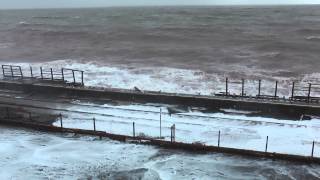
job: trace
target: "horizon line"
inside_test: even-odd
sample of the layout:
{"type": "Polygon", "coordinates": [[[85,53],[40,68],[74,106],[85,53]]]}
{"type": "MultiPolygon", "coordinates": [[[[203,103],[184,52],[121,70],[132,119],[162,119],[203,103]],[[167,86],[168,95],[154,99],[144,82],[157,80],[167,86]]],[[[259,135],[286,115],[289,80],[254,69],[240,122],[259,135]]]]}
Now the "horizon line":
{"type": "Polygon", "coordinates": [[[229,7],[227,6],[240,7],[264,7],[271,6],[269,7],[280,6],[312,6],[316,5],[316,6],[320,5],[320,3],[311,3],[305,4],[299,3],[301,4],[222,4],[202,5],[198,4],[190,5],[192,4],[188,5],[121,5],[101,6],[79,6],[59,7],[35,7],[15,8],[1,8],[0,6],[0,10],[24,10],[51,9],[80,9],[103,8],[117,8],[124,7],[122,8],[139,7],[215,7],[213,6],[222,7],[229,7]]]}

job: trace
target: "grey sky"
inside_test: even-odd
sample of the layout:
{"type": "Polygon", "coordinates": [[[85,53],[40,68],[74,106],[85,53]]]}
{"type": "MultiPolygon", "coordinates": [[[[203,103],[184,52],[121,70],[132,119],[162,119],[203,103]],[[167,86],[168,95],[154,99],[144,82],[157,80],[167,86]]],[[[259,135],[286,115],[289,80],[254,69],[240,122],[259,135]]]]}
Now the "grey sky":
{"type": "Polygon", "coordinates": [[[320,0],[0,0],[0,9],[25,8],[60,8],[67,7],[93,7],[116,6],[131,6],[152,5],[227,5],[234,4],[232,5],[251,4],[316,4],[320,3],[320,0]]]}

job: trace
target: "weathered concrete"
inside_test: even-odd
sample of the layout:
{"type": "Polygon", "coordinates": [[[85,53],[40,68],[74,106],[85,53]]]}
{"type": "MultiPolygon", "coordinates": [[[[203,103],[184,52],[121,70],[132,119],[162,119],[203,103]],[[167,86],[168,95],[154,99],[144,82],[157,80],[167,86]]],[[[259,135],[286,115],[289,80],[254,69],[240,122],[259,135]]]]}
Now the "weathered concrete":
{"type": "Polygon", "coordinates": [[[29,128],[41,131],[50,132],[72,133],[84,135],[89,135],[109,138],[113,140],[138,144],[152,145],[155,146],[172,149],[181,149],[186,151],[203,152],[216,152],[246,156],[249,156],[259,158],[266,158],[282,160],[299,162],[304,163],[315,163],[320,164],[320,158],[308,156],[304,156],[284,154],[258,151],[239,149],[223,147],[212,146],[208,146],[201,144],[194,144],[178,142],[174,142],[150,138],[146,137],[136,136],[135,137],[131,136],[112,134],[106,132],[100,131],[87,130],[57,127],[50,125],[28,122],[21,121],[17,121],[10,119],[0,118],[0,123],[2,124],[29,128]]]}
{"type": "Polygon", "coordinates": [[[259,114],[263,114],[269,116],[283,118],[299,119],[304,114],[320,116],[320,104],[311,104],[300,102],[295,102],[287,100],[265,100],[253,98],[228,97],[206,96],[168,93],[147,91],[141,92],[132,90],[116,89],[108,88],[108,89],[84,87],[74,87],[61,84],[41,83],[34,83],[31,81],[0,81],[0,88],[12,90],[21,90],[28,93],[46,94],[52,96],[56,96],[60,94],[71,96],[90,98],[95,98],[110,99],[124,101],[129,101],[143,103],[161,103],[182,105],[189,106],[204,107],[211,111],[219,110],[220,108],[229,109],[234,109],[251,111],[255,111],[259,114]]]}
{"type": "Polygon", "coordinates": [[[0,118],[6,118],[24,121],[34,122],[35,123],[51,125],[54,121],[55,122],[58,116],[55,114],[50,111],[52,110],[48,110],[45,112],[43,111],[38,109],[35,111],[31,111],[30,109],[26,110],[25,108],[20,106],[16,107],[8,106],[1,106],[0,104],[0,118]]]}

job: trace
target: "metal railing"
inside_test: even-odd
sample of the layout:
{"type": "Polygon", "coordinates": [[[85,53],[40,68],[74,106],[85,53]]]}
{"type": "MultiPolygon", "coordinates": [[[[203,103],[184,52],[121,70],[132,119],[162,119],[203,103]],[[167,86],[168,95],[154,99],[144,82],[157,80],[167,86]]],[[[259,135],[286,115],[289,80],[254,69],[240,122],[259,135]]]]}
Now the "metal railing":
{"type": "Polygon", "coordinates": [[[52,81],[66,83],[74,85],[83,86],[84,86],[84,71],[67,68],[56,69],[50,68],[46,68],[42,67],[38,68],[34,68],[30,66],[28,72],[23,70],[22,66],[2,65],[2,73],[4,78],[7,79],[15,79],[24,80],[28,79],[29,80],[48,81],[52,81]],[[38,74],[37,72],[38,69],[38,74]]]}
{"type": "MultiPolygon", "coordinates": [[[[224,91],[214,94],[214,96],[221,97],[231,98],[252,99],[267,101],[275,101],[298,102],[310,104],[320,104],[320,97],[313,95],[316,93],[320,93],[320,83],[314,83],[306,82],[304,83],[292,82],[291,89],[291,93],[286,96],[279,97],[279,82],[275,81],[274,87],[268,87],[268,91],[272,88],[273,93],[265,94],[263,91],[262,85],[263,81],[258,79],[257,89],[257,93],[253,95],[249,95],[246,91],[246,80],[244,79],[231,81],[228,77],[225,80],[225,87],[224,91]],[[240,91],[240,93],[233,93],[233,91],[240,91]],[[237,86],[233,88],[230,88],[231,85],[237,86]]],[[[44,67],[36,68],[30,67],[27,73],[21,66],[2,65],[2,73],[4,78],[9,79],[33,79],[41,81],[51,81],[60,82],[73,85],[78,86],[84,87],[84,71],[80,70],[71,69],[65,68],[58,69],[48,68],[42,68],[44,67]],[[36,70],[38,70],[38,74],[37,76],[36,70]]],[[[141,93],[147,93],[149,92],[156,93],[151,91],[138,91],[141,93]]],[[[100,89],[97,87],[85,87],[91,89],[100,89]]],[[[172,94],[174,93],[157,92],[164,94],[172,94]]]]}
{"type": "MultiPolygon", "coordinates": [[[[129,132],[125,134],[127,135],[115,133],[112,135],[119,136],[130,136],[141,140],[145,139],[146,140],[154,139],[155,140],[160,140],[164,142],[179,143],[188,143],[179,141],[181,142],[176,141],[177,136],[176,132],[177,128],[177,124],[173,124],[169,127],[170,131],[170,135],[163,135],[161,131],[163,127],[159,126],[160,136],[155,136],[149,135],[139,128],[141,130],[137,134],[137,124],[134,120],[131,126],[129,122],[128,125],[132,127],[131,136],[129,132]],[[169,139],[164,138],[169,136],[169,139]]],[[[2,112],[0,116],[1,119],[5,119],[9,121],[18,121],[26,123],[46,124],[46,121],[42,122],[41,117],[35,113],[33,114],[25,110],[21,113],[15,113],[20,110],[18,109],[7,107],[0,108],[2,112]]],[[[201,138],[199,141],[195,141],[190,144],[215,147],[220,148],[230,148],[235,150],[246,151],[250,151],[262,153],[271,153],[269,154],[276,153],[281,154],[281,152],[269,151],[270,147],[270,136],[266,136],[263,144],[264,148],[263,150],[252,150],[244,148],[240,148],[238,147],[234,148],[229,146],[222,146],[223,142],[223,135],[221,130],[217,130],[217,134],[216,145],[212,146],[213,145],[207,145],[201,142],[201,138]]],[[[96,122],[101,120],[94,118],[82,119],[92,122],[92,128],[80,129],[79,130],[96,132],[100,129],[99,131],[100,133],[102,128],[99,128],[99,124],[96,122]]],[[[56,118],[54,119],[59,125],[54,127],[58,127],[62,129],[70,129],[65,126],[64,122],[68,120],[63,119],[64,115],[60,113],[52,116],[56,118]]],[[[315,144],[318,143],[314,140],[311,140],[312,143],[310,147],[310,152],[306,152],[307,156],[303,156],[305,157],[316,158],[320,157],[315,155],[315,144]]],[[[288,154],[284,154],[286,155],[301,156],[294,154],[288,154]]],[[[111,132],[107,134],[112,134],[111,132]]],[[[105,130],[102,131],[106,132],[105,130]]]]}

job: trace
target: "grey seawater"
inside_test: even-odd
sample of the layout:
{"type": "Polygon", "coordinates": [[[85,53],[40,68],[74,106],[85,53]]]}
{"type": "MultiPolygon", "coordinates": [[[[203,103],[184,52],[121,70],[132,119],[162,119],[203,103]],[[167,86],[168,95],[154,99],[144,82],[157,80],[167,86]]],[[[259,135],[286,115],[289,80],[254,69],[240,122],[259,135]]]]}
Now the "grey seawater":
{"type": "Polygon", "coordinates": [[[186,152],[158,149],[151,146],[146,146],[115,142],[105,139],[101,140],[93,137],[82,137],[69,134],[50,134],[21,129],[15,129],[1,126],[0,129],[0,164],[1,168],[0,175],[0,179],[122,179],[126,179],[130,180],[141,179],[149,180],[168,179],[224,179],[228,180],[233,179],[293,179],[319,179],[319,165],[310,165],[280,161],[276,161],[265,159],[259,159],[229,155],[218,153],[198,154],[194,154],[186,152]]]}
{"type": "Polygon", "coordinates": [[[71,9],[17,10],[0,10],[0,61],[28,62],[33,61],[47,61],[61,59],[77,59],[85,62],[94,60],[107,65],[128,65],[138,67],[169,67],[200,70],[210,73],[227,74],[232,77],[240,77],[249,78],[256,75],[248,72],[258,72],[264,76],[291,77],[297,77],[319,71],[320,63],[319,59],[320,53],[320,6],[261,6],[257,7],[232,6],[228,7],[150,7],[71,9]]]}
{"type": "MultiPolygon", "coordinates": [[[[77,9],[17,10],[0,10],[0,62],[43,62],[61,59],[75,59],[83,62],[96,61],[103,65],[125,65],[137,67],[168,67],[197,70],[235,77],[255,78],[257,76],[298,77],[315,72],[319,72],[320,62],[320,6],[243,7],[156,7],[77,9]],[[252,74],[248,72],[259,72],[259,75],[252,74]]],[[[319,166],[258,159],[251,159],[220,154],[192,154],[174,151],[160,150],[149,147],[73,138],[61,138],[54,135],[43,134],[27,131],[16,131],[1,128],[0,143],[6,148],[0,149],[0,155],[3,177],[12,177],[23,180],[26,174],[32,179],[57,178],[85,178],[96,177],[102,179],[124,179],[137,178],[156,179],[160,177],[167,177],[173,179],[308,179],[320,179],[319,166]],[[139,160],[135,159],[128,161],[128,157],[139,157],[139,160]]]]}

